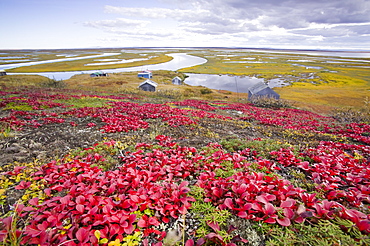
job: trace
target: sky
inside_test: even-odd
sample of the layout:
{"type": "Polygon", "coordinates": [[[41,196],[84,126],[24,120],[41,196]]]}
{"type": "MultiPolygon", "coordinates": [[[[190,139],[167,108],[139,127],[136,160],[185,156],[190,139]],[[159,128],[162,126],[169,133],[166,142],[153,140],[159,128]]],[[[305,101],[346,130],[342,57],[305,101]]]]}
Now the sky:
{"type": "Polygon", "coordinates": [[[2,28],[0,36],[0,49],[52,49],[75,48],[125,47],[233,47],[256,48],[362,50],[370,50],[370,0],[0,0],[0,21],[2,28]]]}

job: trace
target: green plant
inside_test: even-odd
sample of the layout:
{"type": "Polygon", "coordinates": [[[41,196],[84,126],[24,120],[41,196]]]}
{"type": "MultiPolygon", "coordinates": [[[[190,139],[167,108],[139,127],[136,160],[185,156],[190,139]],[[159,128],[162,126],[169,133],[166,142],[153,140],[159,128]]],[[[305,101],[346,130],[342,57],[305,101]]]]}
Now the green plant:
{"type": "MultiPolygon", "coordinates": [[[[368,245],[368,239],[362,239],[362,242],[356,240],[348,233],[344,232],[339,224],[338,220],[320,220],[317,224],[307,223],[292,224],[290,227],[284,227],[274,224],[269,224],[263,223],[254,225],[254,228],[263,235],[265,235],[265,243],[267,246],[284,245],[288,246],[293,245],[318,245],[322,246],[331,245],[368,245]]],[[[339,223],[343,224],[343,220],[339,223]]]]}
{"type": "Polygon", "coordinates": [[[276,151],[282,148],[290,148],[292,147],[289,143],[274,139],[264,139],[248,141],[243,140],[236,138],[231,138],[229,139],[224,139],[220,141],[220,143],[223,147],[225,149],[230,152],[233,152],[242,150],[249,149],[256,152],[257,156],[260,156],[266,158],[270,157],[270,152],[272,151],[276,151]]]}
{"type": "Polygon", "coordinates": [[[95,97],[83,97],[79,98],[74,98],[67,100],[56,100],[53,102],[62,103],[68,105],[72,105],[73,108],[95,107],[100,107],[107,106],[106,104],[109,100],[103,98],[95,97]]]}
{"type": "Polygon", "coordinates": [[[20,101],[16,103],[15,102],[11,102],[6,105],[3,109],[3,110],[7,110],[24,111],[31,111],[33,110],[32,106],[31,106],[28,104],[21,101],[20,101]]]}
{"type": "Polygon", "coordinates": [[[14,135],[14,134],[11,128],[4,123],[2,125],[0,122],[0,139],[4,138],[13,137],[14,135]]]}
{"type": "Polygon", "coordinates": [[[224,163],[223,161],[222,168],[215,169],[216,176],[219,177],[224,178],[229,177],[240,171],[239,169],[235,169],[234,164],[230,161],[225,161],[224,163]]]}
{"type": "Polygon", "coordinates": [[[200,227],[196,230],[197,237],[204,237],[212,232],[211,228],[208,224],[218,224],[221,228],[226,226],[226,223],[231,215],[231,213],[227,210],[221,210],[215,206],[210,202],[204,202],[205,194],[203,189],[197,186],[193,186],[190,193],[196,200],[193,204],[192,202],[191,212],[195,214],[196,218],[200,221],[200,227]]]}
{"type": "Polygon", "coordinates": [[[90,161],[92,166],[97,166],[105,171],[110,169],[115,166],[119,162],[114,157],[120,152],[120,148],[127,148],[128,146],[120,142],[113,144],[108,144],[101,142],[94,145],[93,147],[84,149],[80,148],[75,149],[70,152],[67,159],[82,159],[90,161]]]}

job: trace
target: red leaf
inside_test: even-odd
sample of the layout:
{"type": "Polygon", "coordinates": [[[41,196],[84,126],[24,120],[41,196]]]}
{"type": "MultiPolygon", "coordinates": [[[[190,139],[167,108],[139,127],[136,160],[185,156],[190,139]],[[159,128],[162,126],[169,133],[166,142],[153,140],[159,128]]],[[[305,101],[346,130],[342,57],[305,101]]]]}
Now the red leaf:
{"type": "Polygon", "coordinates": [[[51,196],[51,189],[50,188],[46,188],[45,190],[44,188],[44,191],[47,196],[51,196]]]}
{"type": "Polygon", "coordinates": [[[61,204],[67,205],[68,204],[70,200],[70,196],[66,196],[61,198],[60,199],[61,204]]]}
{"type": "Polygon", "coordinates": [[[125,233],[129,235],[133,233],[131,232],[133,232],[135,228],[132,223],[128,223],[127,227],[124,228],[125,233]]]}
{"type": "Polygon", "coordinates": [[[225,206],[232,210],[233,210],[234,206],[233,207],[233,202],[231,198],[226,198],[224,202],[225,206]]]}
{"type": "Polygon", "coordinates": [[[266,223],[275,224],[276,222],[277,221],[273,218],[269,218],[263,221],[266,223]]]}
{"type": "Polygon", "coordinates": [[[204,244],[206,243],[204,242],[206,242],[204,238],[201,238],[197,240],[196,245],[196,246],[200,246],[204,244]]]}
{"type": "Polygon", "coordinates": [[[210,233],[206,235],[206,238],[213,239],[211,238],[216,238],[220,240],[221,241],[223,241],[222,235],[221,237],[219,234],[214,233],[210,233]]]}
{"type": "Polygon", "coordinates": [[[37,225],[37,228],[41,231],[46,231],[46,230],[48,227],[49,223],[47,221],[43,221],[42,223],[37,225]]]}
{"type": "Polygon", "coordinates": [[[85,208],[84,205],[79,204],[77,205],[76,206],[77,211],[81,212],[79,213],[84,213],[85,208]]]}
{"type": "Polygon", "coordinates": [[[38,204],[38,199],[39,201],[38,197],[34,197],[36,198],[33,198],[28,201],[30,205],[37,206],[38,204]]]}
{"type": "Polygon", "coordinates": [[[246,212],[244,211],[240,211],[238,214],[238,216],[242,218],[246,218],[248,216],[246,212]]]}
{"type": "Polygon", "coordinates": [[[265,196],[259,195],[261,196],[257,196],[256,199],[258,201],[265,204],[268,203],[267,198],[266,200],[265,196]]]}
{"type": "Polygon", "coordinates": [[[148,221],[149,225],[159,226],[158,225],[160,224],[157,219],[158,218],[152,217],[150,217],[148,221]]]}
{"type": "Polygon", "coordinates": [[[186,241],[185,246],[194,246],[194,241],[191,239],[190,239],[186,241]]]}
{"type": "Polygon", "coordinates": [[[284,213],[285,217],[289,218],[289,219],[293,218],[294,214],[295,215],[293,210],[289,208],[284,208],[284,213]]]}
{"type": "Polygon", "coordinates": [[[88,231],[84,228],[80,228],[76,233],[76,237],[80,242],[81,243],[85,243],[88,239],[88,231]]]}
{"type": "Polygon", "coordinates": [[[104,206],[103,209],[103,213],[108,214],[110,214],[112,209],[113,209],[113,206],[109,204],[108,204],[104,206]]]}
{"type": "Polygon", "coordinates": [[[360,231],[370,230],[370,221],[368,220],[363,220],[359,222],[358,221],[357,225],[360,231]]]}
{"type": "Polygon", "coordinates": [[[131,195],[130,198],[133,202],[138,203],[140,202],[138,201],[140,201],[138,196],[136,195],[131,195]]]}
{"type": "Polygon", "coordinates": [[[5,225],[5,229],[8,231],[10,230],[12,225],[13,219],[13,218],[14,217],[10,216],[3,219],[0,219],[1,222],[5,225]]]}
{"type": "Polygon", "coordinates": [[[169,221],[169,218],[165,217],[162,217],[162,221],[165,223],[169,223],[170,219],[169,221]]]}
{"type": "Polygon", "coordinates": [[[291,223],[290,219],[285,217],[286,218],[280,219],[279,218],[275,220],[281,225],[284,226],[290,226],[291,224],[291,223]]]}
{"type": "Polygon", "coordinates": [[[79,195],[76,199],[76,203],[79,204],[83,204],[85,201],[85,197],[81,195],[79,195]]]}
{"type": "Polygon", "coordinates": [[[220,231],[220,227],[217,222],[209,221],[211,222],[207,222],[207,223],[213,230],[217,232],[220,231]]]}
{"type": "Polygon", "coordinates": [[[29,188],[31,184],[31,182],[29,182],[21,181],[16,187],[15,185],[15,189],[20,190],[29,188]]]}
{"type": "Polygon", "coordinates": [[[138,226],[141,227],[147,227],[147,224],[145,220],[144,219],[140,219],[137,223],[138,226]]]}
{"type": "Polygon", "coordinates": [[[266,211],[264,211],[266,215],[271,215],[275,213],[275,207],[270,203],[266,203],[264,207],[265,207],[264,210],[266,211]]]}
{"type": "Polygon", "coordinates": [[[285,208],[290,208],[295,205],[296,201],[292,199],[288,198],[287,199],[287,200],[281,202],[281,203],[280,207],[285,208]]]}

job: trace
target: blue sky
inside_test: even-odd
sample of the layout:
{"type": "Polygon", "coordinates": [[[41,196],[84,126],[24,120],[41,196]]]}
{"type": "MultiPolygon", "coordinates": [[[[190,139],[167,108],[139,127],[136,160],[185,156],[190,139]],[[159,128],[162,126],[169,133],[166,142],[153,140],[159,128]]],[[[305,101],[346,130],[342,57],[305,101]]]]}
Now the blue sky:
{"type": "Polygon", "coordinates": [[[0,42],[0,49],[33,49],[66,48],[123,47],[245,47],[331,49],[363,49],[370,50],[370,0],[228,0],[92,0],[0,0],[0,20],[2,27],[0,42]]]}

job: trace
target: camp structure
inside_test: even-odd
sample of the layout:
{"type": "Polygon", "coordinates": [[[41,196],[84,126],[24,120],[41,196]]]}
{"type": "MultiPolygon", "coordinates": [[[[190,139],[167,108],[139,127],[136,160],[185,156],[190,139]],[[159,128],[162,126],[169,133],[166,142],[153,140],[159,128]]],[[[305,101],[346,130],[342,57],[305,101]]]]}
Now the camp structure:
{"type": "Polygon", "coordinates": [[[156,89],[157,85],[158,84],[153,81],[149,79],[145,80],[147,81],[142,82],[139,86],[140,89],[146,91],[150,91],[154,92],[156,89]]]}
{"type": "Polygon", "coordinates": [[[108,75],[108,73],[100,72],[95,72],[91,74],[90,73],[90,77],[103,77],[101,76],[107,77],[108,75]]]}
{"type": "Polygon", "coordinates": [[[266,97],[271,98],[280,99],[280,95],[274,91],[268,86],[264,83],[262,82],[260,82],[254,85],[249,88],[248,97],[249,100],[252,100],[257,98],[266,97]]]}
{"type": "Polygon", "coordinates": [[[150,71],[143,71],[138,73],[138,77],[148,78],[148,79],[152,78],[152,72],[150,71]]]}
{"type": "Polygon", "coordinates": [[[6,74],[5,70],[0,70],[0,76],[5,76],[6,74]]]}
{"type": "Polygon", "coordinates": [[[182,83],[182,81],[180,77],[177,76],[172,79],[172,84],[179,85],[183,84],[182,83]]]}

